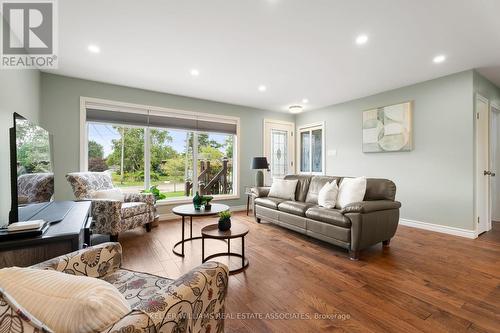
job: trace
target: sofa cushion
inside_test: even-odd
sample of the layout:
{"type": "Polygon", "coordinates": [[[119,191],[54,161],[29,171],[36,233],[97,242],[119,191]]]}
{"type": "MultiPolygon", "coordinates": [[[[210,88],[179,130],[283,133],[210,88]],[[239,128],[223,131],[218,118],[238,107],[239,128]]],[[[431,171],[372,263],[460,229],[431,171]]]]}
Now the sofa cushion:
{"type": "Polygon", "coordinates": [[[11,267],[0,270],[0,284],[5,291],[14,298],[19,305],[55,332],[99,332],[129,313],[131,308],[123,295],[114,287],[103,280],[84,276],[77,276],[57,271],[26,268],[11,267]]]}
{"type": "Polygon", "coordinates": [[[125,197],[124,194],[120,188],[111,188],[113,189],[97,190],[92,190],[88,191],[89,198],[92,199],[101,199],[114,200],[123,202],[125,197]]]}
{"type": "Polygon", "coordinates": [[[148,212],[148,207],[145,203],[139,202],[126,202],[121,205],[121,210],[122,218],[127,218],[142,214],[144,214],[148,212]]]}
{"type": "Polygon", "coordinates": [[[325,184],[318,194],[318,205],[322,207],[329,208],[335,208],[339,190],[336,181],[332,181],[332,182],[325,184]]]}
{"type": "Polygon", "coordinates": [[[301,216],[305,216],[305,212],[311,207],[315,205],[313,205],[308,203],[296,201],[284,201],[278,205],[278,210],[292,214],[301,216]]]}
{"type": "Polygon", "coordinates": [[[278,209],[278,205],[286,200],[278,198],[270,197],[262,197],[260,198],[256,198],[255,200],[255,204],[258,205],[265,207],[274,209],[278,209]]]}
{"type": "Polygon", "coordinates": [[[366,186],[367,182],[366,177],[358,177],[356,178],[344,178],[339,186],[339,190],[336,204],[336,208],[342,208],[347,205],[356,202],[362,201],[365,195],[366,191],[366,186]]]}
{"type": "Polygon", "coordinates": [[[386,179],[368,178],[366,186],[366,192],[364,197],[364,201],[377,200],[389,200],[394,201],[396,192],[396,185],[390,180],[386,179]]]}
{"type": "Polygon", "coordinates": [[[298,180],[275,179],[274,179],[269,192],[268,196],[273,197],[280,198],[286,200],[295,200],[295,196],[298,180]]]}
{"type": "Polygon", "coordinates": [[[316,205],[318,204],[318,195],[320,191],[326,183],[329,183],[336,179],[338,185],[340,178],[341,177],[321,176],[315,176],[310,179],[311,180],[305,201],[306,202],[316,205]]]}
{"type": "Polygon", "coordinates": [[[132,309],[137,310],[141,310],[147,313],[157,312],[159,307],[166,307],[167,305],[163,295],[167,293],[166,289],[171,285],[174,280],[150,274],[132,271],[124,269],[120,269],[103,277],[103,280],[113,285],[124,297],[132,309]]]}
{"type": "Polygon", "coordinates": [[[323,222],[328,223],[342,227],[350,227],[351,223],[350,219],[341,214],[340,210],[334,209],[330,209],[322,207],[315,206],[308,209],[305,214],[310,219],[323,222]]]}
{"type": "Polygon", "coordinates": [[[75,196],[77,200],[83,200],[89,198],[88,193],[91,190],[98,190],[111,189],[114,187],[109,172],[105,171],[106,172],[82,172],[70,173],[66,175],[66,179],[70,182],[75,196]]]}
{"type": "Polygon", "coordinates": [[[289,180],[298,180],[298,182],[295,195],[295,200],[297,201],[304,202],[309,188],[309,184],[312,176],[306,175],[288,175],[284,177],[284,179],[289,180]]]}

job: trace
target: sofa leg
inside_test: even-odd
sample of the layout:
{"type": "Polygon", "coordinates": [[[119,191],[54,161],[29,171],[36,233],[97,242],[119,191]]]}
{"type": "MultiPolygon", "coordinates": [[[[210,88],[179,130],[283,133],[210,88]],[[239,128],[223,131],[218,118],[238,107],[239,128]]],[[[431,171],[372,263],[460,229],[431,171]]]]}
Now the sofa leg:
{"type": "Polygon", "coordinates": [[[148,223],[145,225],[147,233],[148,232],[150,232],[152,228],[152,223],[150,223],[152,222],[148,223]]]}
{"type": "Polygon", "coordinates": [[[118,234],[114,235],[110,235],[110,241],[113,242],[118,242],[118,234]]]}
{"type": "Polygon", "coordinates": [[[382,243],[384,248],[385,247],[389,247],[390,243],[390,239],[386,240],[385,239],[382,243]]]}
{"type": "Polygon", "coordinates": [[[359,260],[359,250],[349,250],[349,257],[350,259],[355,261],[359,260]]]}
{"type": "Polygon", "coordinates": [[[255,217],[255,221],[258,223],[261,223],[261,218],[255,217]]]}

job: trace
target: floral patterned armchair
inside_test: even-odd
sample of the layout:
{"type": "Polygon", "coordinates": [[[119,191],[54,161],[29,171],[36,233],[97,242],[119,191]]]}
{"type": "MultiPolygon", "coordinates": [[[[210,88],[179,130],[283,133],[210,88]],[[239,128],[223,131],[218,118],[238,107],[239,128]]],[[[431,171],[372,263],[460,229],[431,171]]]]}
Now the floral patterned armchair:
{"type": "Polygon", "coordinates": [[[31,174],[24,174],[19,176],[17,180],[18,198],[18,204],[29,204],[47,202],[51,200],[53,196],[54,192],[54,177],[53,173],[33,173],[31,174]]]}
{"type": "MultiPolygon", "coordinates": [[[[106,333],[178,333],[182,332],[205,333],[224,333],[225,301],[228,283],[228,269],[225,265],[215,262],[208,262],[195,268],[176,280],[121,268],[121,245],[117,243],[105,243],[58,257],[31,267],[39,269],[57,270],[68,274],[81,275],[102,279],[116,287],[130,304],[132,311],[125,316],[102,331],[106,333]]],[[[0,288],[0,322],[7,332],[52,332],[49,328],[33,317],[0,288]]]]}
{"type": "Polygon", "coordinates": [[[144,225],[146,225],[148,233],[151,229],[151,222],[153,222],[155,214],[154,198],[152,194],[146,193],[125,193],[124,202],[115,200],[95,199],[91,198],[92,191],[106,190],[113,189],[113,185],[109,173],[105,172],[79,172],[66,174],[66,178],[72,186],[74,194],[77,200],[92,200],[92,208],[91,208],[93,220],[92,232],[102,234],[110,234],[112,240],[116,242],[119,233],[144,225]]]}

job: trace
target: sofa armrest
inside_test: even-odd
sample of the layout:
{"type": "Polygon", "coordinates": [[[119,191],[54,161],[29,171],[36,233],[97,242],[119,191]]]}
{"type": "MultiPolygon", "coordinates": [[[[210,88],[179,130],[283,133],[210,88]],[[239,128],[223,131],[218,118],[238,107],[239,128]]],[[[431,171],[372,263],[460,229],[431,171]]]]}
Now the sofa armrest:
{"type": "Polygon", "coordinates": [[[159,306],[151,307],[148,302],[138,308],[145,312],[151,317],[155,324],[157,333],[186,332],[224,332],[225,302],[225,298],[227,293],[228,279],[228,267],[218,262],[207,262],[187,273],[171,283],[163,292],[155,296],[155,303],[159,306]]]}
{"type": "Polygon", "coordinates": [[[149,193],[126,193],[124,199],[125,202],[141,202],[145,203],[149,206],[154,206],[154,198],[153,194],[149,193]]]}
{"type": "Polygon", "coordinates": [[[270,189],[270,187],[252,187],[251,192],[253,196],[257,198],[262,197],[267,197],[269,193],[270,189]]]}
{"type": "Polygon", "coordinates": [[[137,310],[133,310],[118,321],[101,331],[101,333],[121,332],[128,333],[126,332],[135,333],[147,333],[156,332],[153,321],[147,314],[142,311],[137,310]]]}
{"type": "Polygon", "coordinates": [[[340,212],[343,214],[352,213],[367,213],[384,210],[393,209],[398,209],[401,207],[401,203],[397,201],[385,200],[375,200],[373,201],[364,201],[352,203],[342,208],[340,212]]]}
{"type": "Polygon", "coordinates": [[[122,254],[122,248],[120,244],[108,242],[60,256],[30,267],[40,269],[55,270],[69,274],[86,276],[98,278],[104,276],[117,270],[121,266],[122,254]]]}
{"type": "Polygon", "coordinates": [[[48,333],[53,333],[53,331],[23,308],[9,295],[2,289],[0,287],[0,314],[1,332],[10,332],[37,333],[41,332],[48,333]]]}

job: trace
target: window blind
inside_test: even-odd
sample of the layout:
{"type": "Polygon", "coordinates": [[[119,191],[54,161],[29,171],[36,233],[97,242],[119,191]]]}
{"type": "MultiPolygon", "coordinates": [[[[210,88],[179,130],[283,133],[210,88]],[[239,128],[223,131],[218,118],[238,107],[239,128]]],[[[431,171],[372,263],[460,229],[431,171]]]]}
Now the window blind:
{"type": "Polygon", "coordinates": [[[199,115],[195,113],[165,112],[135,108],[119,107],[100,105],[88,105],[86,108],[86,120],[90,122],[111,123],[115,124],[139,126],[143,127],[166,128],[179,129],[206,132],[211,132],[233,134],[237,134],[237,124],[236,120],[223,118],[219,118],[215,115],[199,115]]]}

